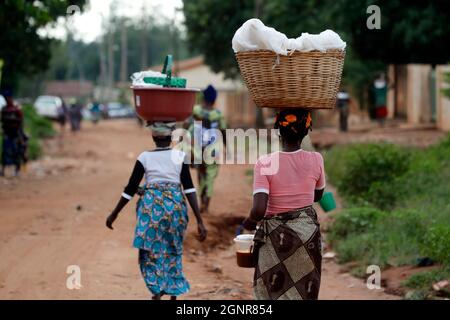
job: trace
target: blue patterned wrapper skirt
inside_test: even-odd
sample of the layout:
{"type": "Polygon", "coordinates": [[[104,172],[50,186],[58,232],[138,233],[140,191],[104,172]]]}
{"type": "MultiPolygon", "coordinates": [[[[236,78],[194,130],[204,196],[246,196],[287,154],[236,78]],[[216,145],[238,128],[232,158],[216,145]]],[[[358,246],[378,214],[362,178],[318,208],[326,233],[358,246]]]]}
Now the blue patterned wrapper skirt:
{"type": "Polygon", "coordinates": [[[133,246],[139,249],[139,263],[142,275],[148,288],[152,294],[164,294],[176,296],[189,292],[190,287],[182,271],[183,238],[188,224],[188,217],[186,204],[180,184],[168,182],[154,182],[146,185],[144,193],[137,203],[137,221],[133,246]]]}

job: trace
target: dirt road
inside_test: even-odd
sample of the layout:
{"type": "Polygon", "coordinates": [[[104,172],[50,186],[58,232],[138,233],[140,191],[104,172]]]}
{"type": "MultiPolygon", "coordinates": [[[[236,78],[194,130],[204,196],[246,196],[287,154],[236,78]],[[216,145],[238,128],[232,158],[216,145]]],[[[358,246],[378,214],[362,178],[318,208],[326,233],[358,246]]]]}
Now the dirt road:
{"type": "MultiPolygon", "coordinates": [[[[46,141],[46,157],[29,165],[27,171],[19,178],[0,178],[0,299],[149,299],[149,294],[141,278],[137,262],[137,250],[131,247],[135,218],[135,200],[126,207],[116,223],[114,232],[104,226],[105,218],[117,201],[137,156],[143,150],[151,148],[151,138],[148,131],[139,127],[131,120],[101,122],[97,127],[87,123],[82,132],[75,134],[66,131],[65,136],[46,141]],[[66,286],[67,268],[72,265],[80,266],[82,288],[70,291],[66,286]]],[[[191,284],[191,292],[181,298],[188,299],[251,299],[252,270],[237,268],[231,239],[238,217],[246,216],[251,204],[251,177],[245,174],[250,167],[241,165],[222,166],[216,185],[216,192],[211,207],[211,213],[205,217],[209,228],[209,239],[201,245],[194,238],[195,222],[190,224],[185,244],[184,271],[191,284]]],[[[368,290],[362,281],[340,272],[340,268],[334,261],[324,260],[320,299],[397,299],[381,290],[368,290]]]]}

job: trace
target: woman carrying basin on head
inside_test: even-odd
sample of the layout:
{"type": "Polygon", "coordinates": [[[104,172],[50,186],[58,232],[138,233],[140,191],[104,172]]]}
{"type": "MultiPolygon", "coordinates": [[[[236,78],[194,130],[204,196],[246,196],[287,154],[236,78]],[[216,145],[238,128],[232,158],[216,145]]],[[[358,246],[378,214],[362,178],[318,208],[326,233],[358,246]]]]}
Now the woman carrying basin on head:
{"type": "Polygon", "coordinates": [[[172,299],[189,291],[189,285],[182,271],[182,262],[183,240],[188,221],[187,208],[185,198],[186,197],[197,219],[199,240],[204,242],[207,232],[201,219],[196,196],[196,191],[193,185],[188,165],[184,163],[185,153],[171,148],[172,132],[175,128],[175,123],[167,123],[157,122],[151,125],[153,139],[157,147],[150,151],[145,151],[139,155],[128,183],[116,207],[108,217],[106,223],[107,227],[112,229],[112,225],[119,213],[138,190],[141,179],[145,176],[145,186],[137,205],[137,221],[133,245],[139,250],[139,262],[142,275],[148,288],[153,295],[153,299],[158,300],[164,295],[170,295],[172,299]]]}

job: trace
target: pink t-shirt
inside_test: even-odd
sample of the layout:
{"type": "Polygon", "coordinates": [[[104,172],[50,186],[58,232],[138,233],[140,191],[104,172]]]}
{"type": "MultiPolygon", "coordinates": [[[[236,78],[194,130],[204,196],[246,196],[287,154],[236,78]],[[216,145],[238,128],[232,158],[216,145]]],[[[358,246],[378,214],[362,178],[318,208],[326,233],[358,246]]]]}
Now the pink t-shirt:
{"type": "Polygon", "coordinates": [[[269,195],[268,204],[266,215],[275,215],[306,206],[312,205],[314,201],[314,191],[324,189],[325,187],[325,176],[323,159],[320,153],[305,151],[301,149],[293,152],[277,152],[260,157],[254,167],[254,179],[253,194],[260,193],[266,193],[269,195]]]}

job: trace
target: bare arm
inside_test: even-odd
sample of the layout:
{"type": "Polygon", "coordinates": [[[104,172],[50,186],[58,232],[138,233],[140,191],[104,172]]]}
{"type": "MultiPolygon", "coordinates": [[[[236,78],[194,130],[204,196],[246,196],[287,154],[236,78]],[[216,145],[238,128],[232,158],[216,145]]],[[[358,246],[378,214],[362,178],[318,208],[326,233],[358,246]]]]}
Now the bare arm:
{"type": "Polygon", "coordinates": [[[120,212],[125,206],[129,201],[129,200],[123,197],[121,197],[118,202],[115,208],[112,212],[108,217],[106,221],[106,225],[109,229],[113,230],[113,229],[112,225],[117,218],[120,212]]]}
{"type": "Polygon", "coordinates": [[[194,192],[186,194],[187,201],[188,199],[189,204],[192,209],[194,213],[194,215],[197,221],[198,227],[198,238],[201,242],[205,240],[207,236],[207,231],[204,225],[200,212],[197,199],[196,192],[194,192]]]}
{"type": "Polygon", "coordinates": [[[185,194],[189,204],[192,209],[197,221],[198,229],[198,237],[199,241],[204,241],[207,235],[207,231],[204,225],[202,218],[200,214],[197,197],[190,172],[189,167],[186,163],[184,163],[181,171],[180,178],[185,194]]]}
{"type": "Polygon", "coordinates": [[[322,190],[315,190],[314,195],[314,202],[316,202],[320,201],[323,195],[324,191],[324,189],[320,189],[322,190]]]}
{"type": "Polygon", "coordinates": [[[245,229],[250,230],[255,230],[256,228],[257,222],[258,222],[264,218],[266,212],[268,200],[268,194],[264,193],[256,193],[253,197],[253,206],[250,212],[250,214],[248,218],[244,220],[243,225],[245,229]]]}
{"type": "Polygon", "coordinates": [[[117,218],[120,212],[134,195],[139,187],[139,184],[145,172],[143,165],[138,161],[136,161],[133,171],[129,179],[128,185],[125,187],[124,192],[118,202],[112,213],[108,216],[106,221],[106,225],[109,229],[113,229],[112,225],[117,218]]]}

